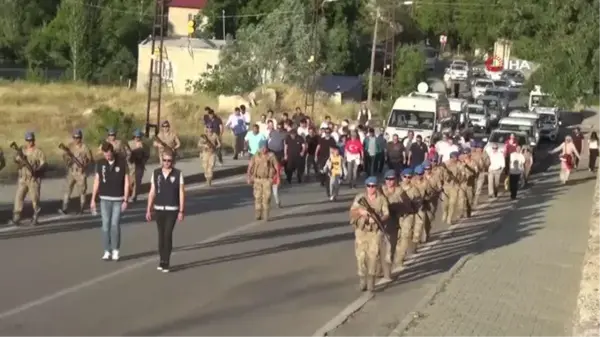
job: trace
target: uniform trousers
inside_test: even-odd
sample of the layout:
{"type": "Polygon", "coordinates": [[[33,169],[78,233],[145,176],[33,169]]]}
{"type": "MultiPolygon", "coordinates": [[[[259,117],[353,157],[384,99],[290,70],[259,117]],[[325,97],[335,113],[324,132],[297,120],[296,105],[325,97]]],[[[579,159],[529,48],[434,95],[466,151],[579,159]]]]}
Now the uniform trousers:
{"type": "Polygon", "coordinates": [[[170,258],[172,251],[173,243],[173,233],[179,212],[176,210],[157,210],[155,216],[157,225],[158,233],[158,248],[160,259],[161,264],[165,265],[165,267],[168,267],[170,262],[170,258]]]}

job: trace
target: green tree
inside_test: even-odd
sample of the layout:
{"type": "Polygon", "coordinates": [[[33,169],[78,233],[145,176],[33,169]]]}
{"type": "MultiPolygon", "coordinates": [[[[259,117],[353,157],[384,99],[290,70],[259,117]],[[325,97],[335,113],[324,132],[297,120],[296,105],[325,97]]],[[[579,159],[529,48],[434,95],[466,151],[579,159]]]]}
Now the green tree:
{"type": "Polygon", "coordinates": [[[397,97],[415,91],[416,87],[419,82],[425,81],[426,77],[425,60],[423,51],[417,46],[404,45],[398,48],[395,55],[395,72],[392,87],[392,96],[397,97]]]}

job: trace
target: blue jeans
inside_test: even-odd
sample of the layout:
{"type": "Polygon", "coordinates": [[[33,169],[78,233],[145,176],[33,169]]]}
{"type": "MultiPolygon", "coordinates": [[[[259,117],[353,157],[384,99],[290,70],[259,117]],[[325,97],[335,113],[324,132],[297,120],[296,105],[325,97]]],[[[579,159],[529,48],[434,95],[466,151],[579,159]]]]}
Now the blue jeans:
{"type": "Polygon", "coordinates": [[[102,231],[103,239],[102,237],[104,251],[120,250],[120,247],[121,226],[120,228],[121,208],[123,201],[104,200],[100,199],[100,209],[102,221],[102,231]]]}

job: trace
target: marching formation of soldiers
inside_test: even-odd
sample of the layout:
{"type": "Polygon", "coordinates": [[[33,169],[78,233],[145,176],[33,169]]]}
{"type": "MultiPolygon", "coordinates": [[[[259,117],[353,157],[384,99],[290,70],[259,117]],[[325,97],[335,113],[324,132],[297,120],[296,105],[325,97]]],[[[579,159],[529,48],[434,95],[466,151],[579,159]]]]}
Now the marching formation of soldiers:
{"type": "MultiPolygon", "coordinates": [[[[47,168],[46,155],[36,144],[34,132],[27,132],[24,138],[25,144],[20,146],[13,142],[9,147],[15,151],[14,161],[18,167],[18,174],[17,189],[13,209],[13,216],[9,223],[14,226],[21,226],[24,199],[27,195],[33,204],[33,216],[28,225],[34,226],[38,224],[39,215],[41,210],[40,203],[40,194],[42,179],[47,168]]],[[[62,156],[65,164],[66,172],[62,204],[58,212],[63,215],[70,214],[69,201],[75,191],[80,203],[74,213],[79,215],[83,213],[87,201],[86,197],[88,188],[87,180],[95,161],[93,155],[101,155],[101,145],[94,154],[84,142],[82,130],[75,130],[72,135],[72,141],[67,144],[60,143],[58,147],[62,152],[62,156]]],[[[139,130],[135,130],[131,139],[127,143],[119,140],[115,129],[109,128],[104,142],[112,144],[115,154],[127,159],[129,167],[130,194],[132,203],[137,201],[143,176],[150,156],[150,148],[144,140],[144,134],[139,130]]],[[[181,145],[177,135],[170,130],[169,122],[165,121],[161,124],[162,129],[158,135],[154,137],[154,145],[157,149],[159,161],[166,149],[174,154],[181,145]]],[[[208,181],[212,176],[212,167],[205,167],[214,165],[214,152],[212,158],[209,149],[204,151],[203,160],[208,181]]],[[[0,149],[0,170],[5,167],[4,153],[0,149]]],[[[214,138],[209,132],[206,137],[214,142],[214,138]]],[[[214,146],[220,147],[218,140],[214,146]]]]}
{"type": "Polygon", "coordinates": [[[439,203],[442,202],[442,220],[450,225],[461,218],[468,218],[476,204],[490,162],[479,144],[474,144],[473,151],[468,147],[450,154],[450,159],[443,163],[439,163],[435,155],[414,168],[406,168],[401,171],[401,178],[399,183],[395,170],[391,169],[384,175],[385,181],[381,186],[375,176],[368,177],[365,182],[366,191],[355,196],[350,210],[350,223],[355,227],[355,245],[360,291],[373,291],[376,279],[380,276],[391,281],[393,265],[401,269],[407,255],[415,251],[417,245],[427,242],[439,203]]]}

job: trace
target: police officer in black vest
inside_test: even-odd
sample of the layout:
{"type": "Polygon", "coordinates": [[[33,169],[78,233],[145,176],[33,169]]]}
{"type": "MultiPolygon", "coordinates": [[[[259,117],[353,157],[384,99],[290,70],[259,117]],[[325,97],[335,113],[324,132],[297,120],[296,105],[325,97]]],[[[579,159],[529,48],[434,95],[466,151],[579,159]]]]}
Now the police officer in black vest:
{"type": "Polygon", "coordinates": [[[152,221],[152,211],[154,211],[158,230],[158,249],[160,258],[160,262],[157,270],[168,273],[170,265],[170,258],[172,250],[172,238],[175,225],[177,221],[182,221],[184,217],[185,194],[184,185],[184,180],[182,172],[174,167],[173,162],[174,158],[172,153],[165,151],[162,155],[162,167],[155,170],[152,175],[150,192],[149,192],[146,216],[147,221],[152,221]]]}

